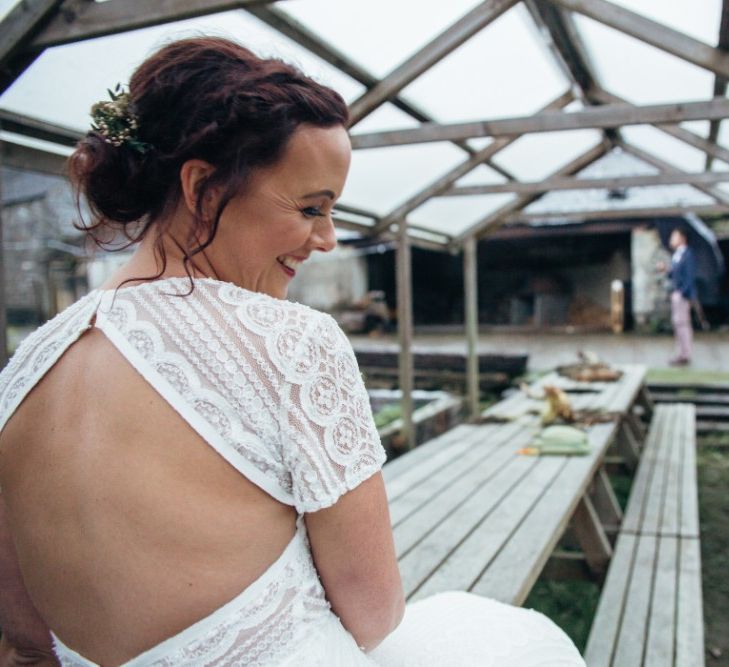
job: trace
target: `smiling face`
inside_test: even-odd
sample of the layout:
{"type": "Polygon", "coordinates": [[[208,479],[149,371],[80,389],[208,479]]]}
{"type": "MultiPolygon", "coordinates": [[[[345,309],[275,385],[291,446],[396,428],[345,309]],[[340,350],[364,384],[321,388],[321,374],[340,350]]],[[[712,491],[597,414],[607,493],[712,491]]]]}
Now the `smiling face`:
{"type": "Polygon", "coordinates": [[[233,198],[223,211],[214,241],[205,252],[220,277],[247,289],[285,299],[289,285],[299,265],[315,251],[328,252],[337,245],[331,214],[334,204],[342,192],[350,164],[351,150],[348,135],[342,126],[323,128],[303,124],[294,132],[282,158],[275,164],[254,173],[242,193],[233,198]]]}

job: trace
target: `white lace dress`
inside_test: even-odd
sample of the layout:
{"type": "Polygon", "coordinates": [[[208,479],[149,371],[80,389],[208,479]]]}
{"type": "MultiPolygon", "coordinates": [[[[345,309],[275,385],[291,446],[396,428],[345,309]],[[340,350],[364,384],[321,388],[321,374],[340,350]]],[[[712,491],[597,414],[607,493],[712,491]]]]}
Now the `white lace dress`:
{"type": "MultiPolygon", "coordinates": [[[[295,507],[299,515],[295,537],[266,572],[231,601],[197,623],[125,664],[130,667],[255,666],[317,667],[396,666],[584,666],[578,652],[563,632],[540,614],[463,593],[446,593],[409,605],[402,625],[368,656],[361,651],[331,609],[314,566],[302,515],[328,506],[381,468],[385,458],[351,346],[332,318],[309,308],[210,279],[198,279],[190,296],[188,279],[174,278],[114,291],[93,291],[28,337],[0,375],[0,430],[30,390],[92,322],[143,377],[205,441],[242,474],[278,500],[295,507]]],[[[95,665],[54,636],[56,652],[63,667],[95,665]]]]}

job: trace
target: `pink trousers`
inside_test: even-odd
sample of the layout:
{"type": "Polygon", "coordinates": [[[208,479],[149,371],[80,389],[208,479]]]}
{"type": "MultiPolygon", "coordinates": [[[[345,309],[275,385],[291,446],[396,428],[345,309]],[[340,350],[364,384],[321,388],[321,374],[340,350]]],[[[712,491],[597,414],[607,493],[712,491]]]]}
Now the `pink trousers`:
{"type": "Polygon", "coordinates": [[[691,302],[683,296],[680,291],[674,290],[671,295],[671,306],[672,322],[676,344],[676,357],[680,359],[691,360],[692,350],[693,333],[691,319],[691,302]]]}

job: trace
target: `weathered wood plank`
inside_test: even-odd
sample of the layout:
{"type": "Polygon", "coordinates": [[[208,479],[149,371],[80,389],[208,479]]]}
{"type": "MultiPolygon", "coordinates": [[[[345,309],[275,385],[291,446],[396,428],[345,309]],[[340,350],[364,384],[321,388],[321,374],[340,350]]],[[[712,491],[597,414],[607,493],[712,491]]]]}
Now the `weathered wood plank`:
{"type": "Polygon", "coordinates": [[[725,172],[680,172],[621,177],[586,178],[572,177],[557,177],[547,178],[541,181],[522,182],[516,181],[494,184],[453,187],[439,195],[445,197],[453,197],[474,196],[497,193],[541,193],[564,190],[607,189],[683,184],[705,184],[709,185],[729,181],[729,173],[725,172]]]}
{"type": "Polygon", "coordinates": [[[401,466],[408,465],[407,469],[403,469],[395,478],[385,478],[389,502],[392,506],[394,501],[411,487],[430,477],[432,473],[454,463],[462,457],[479,437],[479,432],[474,429],[464,429],[459,426],[436,439],[417,448],[414,453],[422,447],[429,446],[428,455],[423,454],[416,459],[410,460],[410,456],[401,455],[395,462],[402,461],[401,466]],[[438,446],[437,451],[430,445],[435,442],[438,446]],[[458,431],[456,435],[451,435],[454,431],[458,431]]]}
{"type": "MultiPolygon", "coordinates": [[[[412,599],[419,599],[435,593],[450,590],[469,590],[481,575],[501,549],[511,543],[512,535],[520,524],[534,509],[544,492],[565,464],[564,460],[554,457],[543,460],[534,459],[531,464],[517,460],[511,465],[512,475],[503,481],[509,485],[500,496],[498,504],[492,504],[489,512],[481,511],[480,520],[471,523],[471,528],[439,564],[437,568],[417,590],[412,599]],[[514,473],[522,472],[516,468],[526,468],[525,473],[517,477],[514,473]]],[[[529,573],[529,568],[514,571],[516,587],[529,573]]]]}
{"type": "MultiPolygon", "coordinates": [[[[495,450],[491,450],[492,455],[473,465],[471,470],[462,475],[455,483],[440,488],[439,493],[430,498],[424,498],[426,490],[418,489],[420,503],[416,509],[408,514],[393,530],[397,557],[402,558],[410,550],[444,522],[453,520],[464,504],[468,503],[471,496],[490,483],[497,477],[511,474],[506,468],[512,465],[516,458],[513,447],[507,443],[495,450]]],[[[520,444],[523,444],[525,439],[523,433],[520,444]]]]}
{"type": "Polygon", "coordinates": [[[410,598],[431,575],[439,569],[444,561],[509,494],[512,487],[536,465],[536,460],[525,457],[515,457],[513,462],[502,469],[498,475],[469,498],[450,519],[447,523],[442,523],[432,531],[413,549],[406,554],[399,562],[406,597],[410,598]]]}
{"type": "Polygon", "coordinates": [[[350,124],[355,125],[380,105],[394,96],[415,79],[513,6],[519,0],[484,0],[397,67],[380,82],[350,105],[350,124]]]}
{"type": "Polygon", "coordinates": [[[568,113],[560,111],[545,111],[528,116],[494,119],[462,123],[445,124],[427,123],[416,128],[356,134],[351,137],[353,149],[363,149],[444,141],[453,141],[484,137],[494,137],[595,128],[618,127],[629,125],[671,123],[729,117],[729,100],[718,98],[705,101],[639,106],[628,104],[608,104],[568,113]]]}
{"type": "Polygon", "coordinates": [[[631,583],[628,589],[624,605],[624,612],[613,661],[614,666],[627,667],[640,667],[647,633],[652,591],[653,572],[655,567],[657,538],[652,536],[641,536],[638,541],[635,559],[632,572],[631,583]]]}
{"type": "Polygon", "coordinates": [[[624,604],[630,584],[638,537],[624,533],[619,536],[606,581],[601,593],[585,651],[585,659],[588,667],[612,667],[612,657],[621,627],[624,610],[624,604]]]}
{"type": "Polygon", "coordinates": [[[563,7],[582,14],[693,64],[725,77],[729,77],[729,54],[676,30],[623,7],[604,0],[553,0],[563,7]]]}
{"type": "Polygon", "coordinates": [[[649,534],[654,535],[660,534],[660,528],[667,498],[667,480],[671,453],[676,444],[676,428],[679,415],[679,411],[675,410],[666,410],[668,416],[663,423],[663,428],[654,453],[654,470],[644,506],[641,524],[638,530],[641,535],[649,534]]]}
{"type": "Polygon", "coordinates": [[[616,532],[622,521],[622,511],[614,491],[610,482],[604,464],[598,471],[594,480],[592,498],[593,504],[598,514],[601,523],[605,528],[608,534],[616,532]]]}
{"type": "MultiPolygon", "coordinates": [[[[521,604],[526,598],[543,567],[567,526],[568,522],[594,475],[614,435],[616,425],[607,423],[592,426],[588,434],[591,445],[590,454],[580,457],[569,457],[552,484],[544,492],[538,503],[520,525],[518,530],[501,551],[471,590],[476,593],[515,604],[521,604]]],[[[548,461],[550,457],[543,457],[542,464],[548,461]]]]}
{"type": "Polygon", "coordinates": [[[679,541],[679,562],[680,570],[678,578],[677,595],[676,636],[675,667],[704,667],[704,630],[701,579],[700,545],[698,539],[686,538],[679,541]]]}
{"type": "Polygon", "coordinates": [[[655,569],[650,614],[643,667],[664,667],[674,665],[674,650],[676,599],[676,587],[678,571],[678,538],[672,537],[660,537],[657,546],[658,553],[655,569]]]}
{"type": "Polygon", "coordinates": [[[385,464],[382,470],[382,475],[387,484],[406,471],[416,467],[420,463],[434,455],[440,450],[453,446],[470,433],[476,430],[477,426],[461,424],[441,435],[421,445],[406,456],[401,456],[385,464]]]}
{"type": "Polygon", "coordinates": [[[478,344],[478,327],[479,323],[478,302],[478,264],[477,243],[476,239],[471,238],[464,241],[463,252],[465,322],[467,345],[467,389],[469,417],[473,420],[477,419],[479,412],[480,389],[479,380],[478,354],[477,350],[478,344]]]}
{"type": "Polygon", "coordinates": [[[598,575],[604,574],[612,556],[612,548],[591,500],[586,495],[581,498],[573,515],[571,523],[591,571],[598,575]]]}
{"type": "Polygon", "coordinates": [[[67,7],[28,45],[31,50],[41,50],[48,47],[100,37],[215,13],[243,8],[247,6],[271,3],[276,0],[126,0],[122,3],[114,2],[84,2],[66,3],[67,7]]]}
{"type": "Polygon", "coordinates": [[[656,450],[664,428],[664,422],[668,415],[665,411],[657,409],[653,419],[633,482],[622,526],[622,532],[639,533],[642,526],[645,505],[655,468],[656,460],[656,450]]]}
{"type": "Polygon", "coordinates": [[[699,537],[700,531],[698,504],[698,491],[696,457],[696,421],[694,406],[685,404],[683,409],[686,413],[684,437],[684,443],[682,453],[681,467],[683,476],[681,490],[679,533],[682,537],[699,537]]]}
{"type": "Polygon", "coordinates": [[[485,483],[502,464],[502,459],[514,457],[515,448],[527,442],[532,437],[528,431],[511,428],[504,428],[493,435],[487,435],[488,440],[472,439],[464,454],[450,465],[434,469],[390,504],[391,520],[396,533],[400,528],[400,524],[416,512],[429,514],[428,521],[435,521],[435,517],[448,505],[450,496],[460,495],[464,487],[477,488],[485,483]]]}

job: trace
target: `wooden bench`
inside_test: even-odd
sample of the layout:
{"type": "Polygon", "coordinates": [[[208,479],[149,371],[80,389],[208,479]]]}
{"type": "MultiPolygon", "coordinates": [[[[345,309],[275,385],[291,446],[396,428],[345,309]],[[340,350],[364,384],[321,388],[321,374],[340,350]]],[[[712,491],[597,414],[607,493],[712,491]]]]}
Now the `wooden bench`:
{"type": "Polygon", "coordinates": [[[413,600],[446,590],[465,590],[517,605],[523,603],[569,523],[581,546],[588,565],[598,573],[605,570],[613,550],[601,525],[620,521],[619,510],[601,465],[617,429],[616,421],[593,425],[588,432],[591,449],[589,455],[576,457],[556,456],[539,457],[519,456],[516,451],[529,443],[540,428],[537,417],[527,416],[508,423],[462,425],[387,464],[383,470],[389,501],[396,549],[407,599],[413,600]]]}
{"type": "Polygon", "coordinates": [[[588,667],[691,667],[704,665],[702,597],[695,447],[695,409],[690,404],[661,404],[656,407],[631,492],[625,515],[591,631],[585,656],[588,667]]]}

